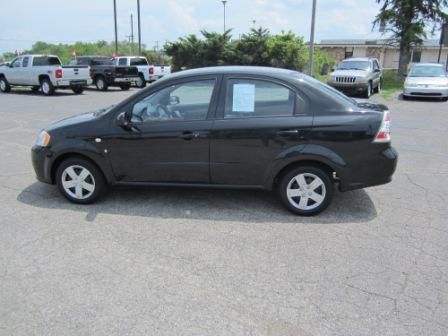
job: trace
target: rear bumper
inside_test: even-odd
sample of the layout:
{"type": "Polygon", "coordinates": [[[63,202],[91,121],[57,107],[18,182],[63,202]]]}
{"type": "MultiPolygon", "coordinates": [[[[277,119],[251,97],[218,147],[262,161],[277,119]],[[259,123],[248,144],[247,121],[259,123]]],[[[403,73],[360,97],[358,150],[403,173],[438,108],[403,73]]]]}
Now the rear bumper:
{"type": "Polygon", "coordinates": [[[393,147],[389,147],[379,154],[373,157],[366,162],[363,162],[359,169],[354,169],[345,176],[341,177],[340,190],[343,191],[347,191],[385,184],[390,183],[397,166],[398,160],[398,153],[393,147]]]}
{"type": "Polygon", "coordinates": [[[52,184],[51,171],[51,160],[52,154],[50,150],[46,148],[38,146],[33,146],[31,152],[32,163],[36,176],[37,180],[44,183],[52,184]]]}
{"type": "Polygon", "coordinates": [[[138,80],[138,76],[134,77],[123,77],[115,78],[113,79],[113,83],[118,84],[128,83],[132,83],[138,80]]]}
{"type": "Polygon", "coordinates": [[[59,88],[73,87],[80,86],[87,86],[92,84],[92,79],[88,78],[90,79],[72,80],[57,80],[55,86],[59,88]]]}
{"type": "Polygon", "coordinates": [[[403,95],[413,97],[448,97],[448,86],[447,88],[435,87],[405,87],[403,91],[403,95]]]}

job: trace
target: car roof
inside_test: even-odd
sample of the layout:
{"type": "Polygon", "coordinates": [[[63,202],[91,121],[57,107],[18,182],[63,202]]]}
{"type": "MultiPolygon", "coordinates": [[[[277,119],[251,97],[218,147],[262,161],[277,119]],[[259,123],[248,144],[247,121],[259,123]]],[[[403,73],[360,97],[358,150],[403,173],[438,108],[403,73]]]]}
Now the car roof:
{"type": "Polygon", "coordinates": [[[23,54],[25,55],[20,55],[16,57],[55,57],[59,58],[58,57],[57,55],[39,54],[23,54]]]}
{"type": "Polygon", "coordinates": [[[411,66],[435,66],[444,67],[444,65],[443,64],[435,63],[415,63],[411,66]]]}
{"type": "Polygon", "coordinates": [[[207,75],[217,75],[234,74],[257,75],[262,75],[281,78],[290,78],[294,75],[296,78],[304,75],[293,70],[269,67],[253,66],[215,66],[213,67],[208,67],[192,69],[181,71],[174,73],[169,77],[170,79],[186,77],[194,76],[207,75]]]}
{"type": "Polygon", "coordinates": [[[364,57],[352,57],[354,58],[349,58],[342,61],[342,62],[349,61],[368,61],[373,60],[376,58],[364,57]]]}

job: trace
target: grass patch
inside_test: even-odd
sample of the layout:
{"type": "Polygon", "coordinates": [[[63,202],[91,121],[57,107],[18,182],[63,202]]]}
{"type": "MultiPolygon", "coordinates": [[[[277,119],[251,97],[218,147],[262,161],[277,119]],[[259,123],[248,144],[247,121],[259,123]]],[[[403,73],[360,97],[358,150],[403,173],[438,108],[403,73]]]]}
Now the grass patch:
{"type": "Polygon", "coordinates": [[[392,97],[398,92],[402,91],[405,78],[401,76],[399,76],[397,70],[384,70],[383,73],[383,82],[381,96],[386,99],[390,99],[392,97]]]}

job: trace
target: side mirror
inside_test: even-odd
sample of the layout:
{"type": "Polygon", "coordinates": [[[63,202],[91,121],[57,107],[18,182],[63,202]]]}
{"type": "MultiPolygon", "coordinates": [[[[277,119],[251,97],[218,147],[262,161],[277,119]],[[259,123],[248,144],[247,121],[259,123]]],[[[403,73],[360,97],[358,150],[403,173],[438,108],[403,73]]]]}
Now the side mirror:
{"type": "Polygon", "coordinates": [[[169,101],[169,105],[178,105],[180,102],[180,100],[178,96],[170,96],[169,101]]]}
{"type": "Polygon", "coordinates": [[[374,72],[377,73],[381,72],[381,69],[375,69],[374,72]]]}
{"type": "Polygon", "coordinates": [[[130,123],[126,114],[126,112],[122,112],[118,115],[117,120],[117,125],[125,129],[129,129],[130,123]]]}

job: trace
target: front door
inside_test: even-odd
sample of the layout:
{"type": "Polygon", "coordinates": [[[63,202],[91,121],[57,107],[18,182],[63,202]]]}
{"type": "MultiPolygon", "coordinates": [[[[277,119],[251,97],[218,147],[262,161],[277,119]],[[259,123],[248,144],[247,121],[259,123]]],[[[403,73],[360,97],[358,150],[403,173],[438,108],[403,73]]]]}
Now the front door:
{"type": "Polygon", "coordinates": [[[13,84],[18,85],[23,84],[21,81],[23,71],[22,66],[22,57],[18,57],[12,61],[11,64],[12,69],[8,72],[7,79],[10,84],[13,84]]]}
{"type": "Polygon", "coordinates": [[[295,89],[284,84],[270,79],[261,79],[234,77],[228,76],[225,81],[226,92],[218,114],[212,130],[211,151],[211,180],[212,184],[226,185],[263,186],[270,169],[281,159],[281,155],[287,155],[287,151],[300,151],[305,145],[312,126],[313,115],[307,109],[306,101],[299,96],[295,89]]]}
{"type": "Polygon", "coordinates": [[[209,135],[213,121],[210,119],[217,93],[217,78],[212,77],[184,82],[168,86],[156,91],[149,91],[148,95],[131,106],[131,116],[132,130],[126,130],[116,125],[116,132],[108,141],[108,152],[117,181],[126,182],[181,183],[209,183],[209,135]]]}

